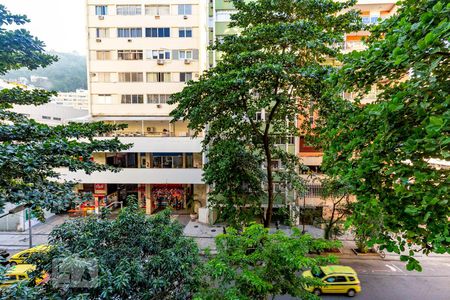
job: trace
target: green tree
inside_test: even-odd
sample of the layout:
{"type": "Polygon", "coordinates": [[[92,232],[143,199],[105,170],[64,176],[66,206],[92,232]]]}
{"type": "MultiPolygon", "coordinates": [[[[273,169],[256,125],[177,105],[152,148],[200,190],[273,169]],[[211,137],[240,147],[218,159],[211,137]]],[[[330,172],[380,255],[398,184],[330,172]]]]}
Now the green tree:
{"type": "Polygon", "coordinates": [[[450,170],[431,165],[430,159],[448,160],[450,156],[449,147],[450,116],[449,51],[450,25],[449,18],[450,6],[447,1],[406,0],[400,2],[398,11],[395,15],[372,28],[370,37],[366,41],[368,47],[366,51],[352,53],[344,58],[342,69],[336,74],[334,83],[338,83],[337,94],[335,89],[321,103],[322,124],[317,132],[325,152],[323,165],[329,175],[347,182],[351,188],[350,192],[357,196],[351,221],[358,231],[365,231],[368,219],[381,219],[372,231],[370,242],[382,244],[382,248],[399,253],[415,245],[417,250],[410,250],[407,256],[400,257],[408,262],[408,269],[420,269],[419,264],[412,257],[415,252],[450,253],[449,222],[449,204],[450,170]],[[382,91],[374,102],[364,105],[359,102],[374,85],[382,91]],[[354,101],[339,98],[344,90],[360,93],[354,101]]]}
{"type": "MultiPolygon", "coordinates": [[[[74,200],[73,183],[58,181],[58,174],[54,168],[67,167],[72,171],[83,170],[88,173],[109,169],[104,165],[100,165],[90,160],[94,151],[119,151],[127,148],[116,139],[106,140],[97,140],[93,137],[124,127],[108,125],[98,122],[86,124],[74,123],[64,126],[56,126],[52,127],[38,123],[10,110],[15,105],[38,105],[46,103],[54,93],[42,90],[25,90],[18,88],[0,90],[0,211],[4,206],[5,202],[30,205],[39,216],[42,208],[58,211],[65,209],[74,200]]],[[[24,67],[31,70],[40,67],[44,67],[55,61],[55,57],[43,53],[44,44],[24,29],[9,30],[3,27],[9,25],[22,25],[29,21],[25,16],[11,14],[4,6],[0,4],[0,75],[10,70],[17,69],[24,67]]]]}
{"type": "Polygon", "coordinates": [[[305,284],[320,286],[320,281],[303,277],[301,272],[310,268],[315,269],[324,264],[335,262],[335,258],[322,256],[313,257],[307,254],[328,248],[338,247],[340,243],[314,239],[308,234],[302,234],[296,227],[290,236],[281,231],[271,233],[261,225],[253,224],[239,233],[236,229],[228,228],[226,234],[216,236],[217,254],[207,262],[204,281],[209,282],[208,286],[204,288],[196,295],[197,299],[253,299],[258,300],[285,294],[304,299],[318,299],[303,288],[305,284]]]}
{"type": "MultiPolygon", "coordinates": [[[[171,103],[178,105],[171,115],[176,119],[188,119],[190,129],[200,133],[207,127],[204,143],[204,150],[215,152],[215,147],[222,147],[222,141],[240,141],[245,147],[239,147],[239,151],[246,150],[253,161],[263,161],[265,170],[264,179],[259,185],[267,186],[264,202],[268,205],[263,223],[266,227],[270,224],[275,200],[273,188],[277,175],[273,170],[272,159],[287,158],[290,162],[284,166],[288,174],[296,174],[299,166],[297,157],[286,152],[277,144],[284,144],[287,138],[300,135],[295,120],[299,114],[307,115],[311,109],[311,102],[316,96],[317,85],[333,67],[326,65],[327,60],[338,55],[339,51],[335,44],[343,42],[344,33],[359,29],[358,13],[354,11],[341,12],[353,5],[356,1],[337,2],[330,0],[313,1],[309,0],[292,1],[288,0],[260,0],[254,1],[232,0],[237,12],[233,14],[230,26],[240,28],[240,35],[225,36],[222,42],[217,42],[213,49],[223,54],[216,67],[209,70],[196,82],[190,82],[182,92],[173,95],[171,103]],[[264,118],[255,118],[259,112],[263,112],[264,118]]],[[[221,160],[212,160],[206,166],[205,181],[212,182],[220,181],[225,173],[208,172],[208,168],[220,169],[213,164],[221,164],[221,160]]],[[[256,173],[250,176],[254,179],[259,178],[259,169],[254,167],[256,173]]],[[[228,190],[221,190],[213,185],[217,193],[227,194],[228,190]]],[[[254,192],[258,189],[256,185],[251,187],[254,192]]],[[[226,162],[235,159],[226,157],[226,162]]],[[[218,209],[228,204],[224,203],[218,209]]],[[[254,203],[253,198],[249,204],[254,203]]]]}
{"type": "Polygon", "coordinates": [[[322,197],[326,199],[327,203],[331,203],[331,207],[327,208],[328,212],[322,218],[322,222],[324,225],[324,239],[331,239],[343,233],[344,223],[345,219],[351,215],[351,207],[349,190],[349,186],[344,182],[338,180],[334,180],[327,178],[321,179],[322,189],[323,187],[322,197]]]}
{"type": "Polygon", "coordinates": [[[33,287],[30,283],[17,287],[12,287],[5,292],[12,298],[1,299],[19,299],[24,292],[38,295],[34,299],[184,299],[189,299],[198,288],[200,284],[201,265],[198,247],[192,239],[183,236],[183,226],[177,221],[171,220],[169,210],[148,217],[138,206],[135,198],[128,207],[124,208],[116,219],[91,217],[69,220],[54,229],[49,238],[51,249],[48,253],[35,255],[30,260],[39,266],[38,271],[46,270],[54,280],[42,287],[33,287]],[[92,266],[98,270],[98,275],[91,278],[94,286],[87,288],[77,287],[78,279],[73,272],[71,281],[60,281],[59,285],[55,285],[62,275],[53,273],[55,259],[58,263],[59,272],[66,270],[79,270],[80,266],[92,266]]]}

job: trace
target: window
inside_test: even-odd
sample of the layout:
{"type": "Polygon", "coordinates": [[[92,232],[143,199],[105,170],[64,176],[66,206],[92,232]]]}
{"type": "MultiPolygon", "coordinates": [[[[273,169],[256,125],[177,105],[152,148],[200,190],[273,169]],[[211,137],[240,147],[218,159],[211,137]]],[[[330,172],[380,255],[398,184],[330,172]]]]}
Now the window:
{"type": "Polygon", "coordinates": [[[160,37],[158,38],[165,37],[170,37],[170,28],[166,27],[162,27],[160,28],[146,28],[145,31],[145,36],[148,37],[160,37]]]}
{"type": "Polygon", "coordinates": [[[178,15],[191,15],[192,13],[192,5],[190,4],[181,4],[179,5],[178,6],[178,15]]]}
{"type": "Polygon", "coordinates": [[[191,59],[193,58],[192,51],[193,50],[179,50],[179,59],[191,59]]]}
{"type": "Polygon", "coordinates": [[[169,15],[170,13],[170,6],[168,5],[146,5],[145,8],[145,14],[148,15],[154,15],[152,16],[161,15],[169,15]]]}
{"type": "Polygon", "coordinates": [[[323,190],[322,185],[316,184],[308,184],[306,187],[307,190],[303,193],[302,192],[302,197],[313,198],[320,198],[323,194],[323,190]]]}
{"type": "Polygon", "coordinates": [[[280,169],[281,165],[281,161],[279,160],[271,160],[271,165],[273,170],[275,170],[280,169]]]}
{"type": "Polygon", "coordinates": [[[171,95],[169,94],[151,94],[147,95],[147,103],[150,104],[166,104],[169,100],[171,95]]]}
{"type": "Polygon", "coordinates": [[[117,5],[116,8],[117,15],[140,15],[142,14],[141,9],[141,5],[117,5]]]}
{"type": "Polygon", "coordinates": [[[18,280],[23,280],[27,279],[27,276],[23,275],[18,275],[18,280]]]}
{"type": "Polygon", "coordinates": [[[49,116],[44,116],[43,114],[42,119],[50,120],[52,118],[49,116]]]}
{"type": "Polygon", "coordinates": [[[138,95],[132,94],[134,95],[122,95],[121,99],[121,103],[124,104],[143,104],[143,95],[138,95]]]}
{"type": "Polygon", "coordinates": [[[111,51],[96,51],[96,59],[99,60],[111,60],[111,51]]]}
{"type": "Polygon", "coordinates": [[[118,59],[121,60],[142,60],[143,58],[143,50],[118,50],[118,59]]]}
{"type": "MultiPolygon", "coordinates": [[[[154,168],[183,168],[183,154],[181,153],[152,153],[152,164],[154,168]]],[[[165,135],[170,136],[170,131],[169,133],[167,129],[163,129],[167,131],[163,132],[165,135]]]]}
{"type": "Polygon", "coordinates": [[[111,94],[100,94],[96,97],[97,99],[96,104],[112,104],[112,98],[111,94]]]}
{"type": "Polygon", "coordinates": [[[327,278],[326,277],[326,282],[330,283],[334,283],[336,279],[334,276],[332,276],[327,278]]]}
{"type": "Polygon", "coordinates": [[[294,144],[295,142],[295,137],[291,136],[275,136],[275,144],[282,145],[287,143],[288,144],[294,144]]]}
{"type": "Polygon", "coordinates": [[[344,276],[336,276],[336,281],[334,282],[347,282],[346,277],[344,276]]]}
{"type": "Polygon", "coordinates": [[[95,74],[96,81],[99,82],[107,82],[105,83],[111,82],[111,73],[109,72],[99,72],[95,74]]]}
{"type": "Polygon", "coordinates": [[[118,28],[117,31],[117,36],[120,38],[141,37],[142,37],[142,29],[140,28],[118,28]]]}
{"type": "Polygon", "coordinates": [[[350,276],[348,277],[349,281],[353,282],[354,280],[355,282],[355,277],[350,276]]]}
{"type": "Polygon", "coordinates": [[[143,82],[143,73],[139,72],[126,72],[122,73],[119,73],[119,82],[143,82]]]}
{"type": "Polygon", "coordinates": [[[192,80],[192,72],[181,72],[180,75],[180,82],[187,82],[191,80],[192,80]]]}
{"type": "Polygon", "coordinates": [[[98,16],[102,16],[107,15],[107,6],[105,5],[98,5],[100,6],[95,6],[95,14],[98,16]]]}
{"type": "Polygon", "coordinates": [[[192,37],[192,28],[179,28],[179,37],[182,38],[188,38],[192,37]]]}
{"type": "Polygon", "coordinates": [[[147,82],[170,82],[170,73],[164,72],[150,72],[152,73],[147,73],[147,82]]]}
{"type": "Polygon", "coordinates": [[[255,121],[262,121],[263,119],[263,117],[262,112],[256,112],[255,119],[255,121]]]}
{"type": "Polygon", "coordinates": [[[96,38],[109,38],[109,28],[96,28],[96,38]]]}
{"type": "Polygon", "coordinates": [[[170,59],[171,54],[170,50],[152,50],[151,53],[148,53],[147,56],[148,59],[166,59],[166,60],[170,59]]]}
{"type": "Polygon", "coordinates": [[[59,121],[63,120],[59,117],[53,117],[53,120],[59,121]]]}

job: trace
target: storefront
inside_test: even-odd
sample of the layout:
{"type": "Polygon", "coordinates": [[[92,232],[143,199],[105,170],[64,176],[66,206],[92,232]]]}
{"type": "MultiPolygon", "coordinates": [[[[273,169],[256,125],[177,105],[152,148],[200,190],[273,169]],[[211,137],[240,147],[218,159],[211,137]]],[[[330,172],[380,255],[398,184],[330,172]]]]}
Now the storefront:
{"type": "Polygon", "coordinates": [[[139,207],[147,212],[147,214],[152,214],[168,208],[181,214],[191,212],[191,210],[196,210],[200,207],[205,206],[206,202],[206,186],[202,184],[80,184],[78,191],[84,193],[88,192],[92,194],[92,200],[82,204],[86,207],[92,207],[92,210],[116,202],[121,202],[124,206],[128,206],[127,199],[130,196],[135,196],[138,200],[139,207]]]}

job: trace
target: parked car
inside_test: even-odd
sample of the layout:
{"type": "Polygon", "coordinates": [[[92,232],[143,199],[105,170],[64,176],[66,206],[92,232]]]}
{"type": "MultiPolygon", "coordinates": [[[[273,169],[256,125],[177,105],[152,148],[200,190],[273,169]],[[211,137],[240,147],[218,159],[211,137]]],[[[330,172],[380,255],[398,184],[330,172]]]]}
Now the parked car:
{"type": "MultiPolygon", "coordinates": [[[[21,265],[16,265],[11,267],[5,274],[6,279],[1,282],[0,284],[0,288],[8,287],[9,286],[24,280],[28,280],[30,277],[29,278],[29,273],[35,270],[37,268],[33,265],[29,264],[19,264],[21,265]]],[[[48,281],[49,277],[48,273],[43,273],[40,277],[36,279],[36,283],[37,285],[46,283],[48,281]]]]}
{"type": "Polygon", "coordinates": [[[323,293],[337,293],[346,294],[350,297],[354,296],[361,291],[361,286],[356,271],[352,268],[347,266],[335,265],[329,265],[320,267],[320,272],[314,273],[310,270],[303,272],[303,277],[315,277],[321,279],[325,286],[307,286],[306,289],[311,292],[314,292],[314,294],[319,295],[323,293]]]}
{"type": "Polygon", "coordinates": [[[24,264],[26,259],[33,253],[41,252],[45,252],[49,250],[49,245],[43,244],[45,245],[41,245],[25,250],[24,250],[15,254],[10,257],[9,262],[10,265],[24,264]]]}

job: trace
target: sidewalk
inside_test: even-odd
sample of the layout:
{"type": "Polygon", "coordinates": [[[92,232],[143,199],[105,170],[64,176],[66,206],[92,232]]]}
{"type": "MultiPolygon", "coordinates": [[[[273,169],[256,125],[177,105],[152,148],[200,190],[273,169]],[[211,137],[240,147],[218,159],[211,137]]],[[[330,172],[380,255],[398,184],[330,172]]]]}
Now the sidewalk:
{"type": "MultiPolygon", "coordinates": [[[[32,241],[34,246],[47,243],[48,236],[54,227],[61,224],[68,219],[68,215],[64,214],[60,215],[55,215],[47,219],[45,223],[40,223],[32,226],[32,241]]],[[[13,253],[25,249],[29,247],[29,235],[28,230],[21,232],[12,232],[0,231],[0,248],[5,249],[11,253],[13,253]]]]}
{"type": "MultiPolygon", "coordinates": [[[[194,221],[190,221],[184,229],[184,235],[193,238],[197,243],[200,249],[203,250],[208,247],[213,254],[216,250],[216,247],[214,239],[217,235],[223,233],[223,226],[212,226],[194,221]]],[[[390,253],[385,251],[386,255],[382,259],[378,253],[361,254],[357,255],[351,249],[356,249],[356,245],[351,233],[347,233],[339,238],[343,245],[340,249],[341,253],[329,253],[343,259],[377,260],[392,261],[400,261],[400,255],[395,253],[390,253]]],[[[315,238],[323,238],[323,230],[314,226],[306,225],[304,230],[315,238]]],[[[415,257],[420,260],[425,259],[442,258],[446,258],[450,259],[450,255],[431,254],[427,256],[416,252],[415,257]]],[[[280,226],[280,230],[284,231],[288,235],[292,233],[292,229],[287,226],[280,226]]],[[[268,231],[274,232],[278,229],[271,227],[268,231]]],[[[302,225],[297,227],[302,231],[302,225]]],[[[406,250],[404,254],[408,254],[406,250]]]]}

